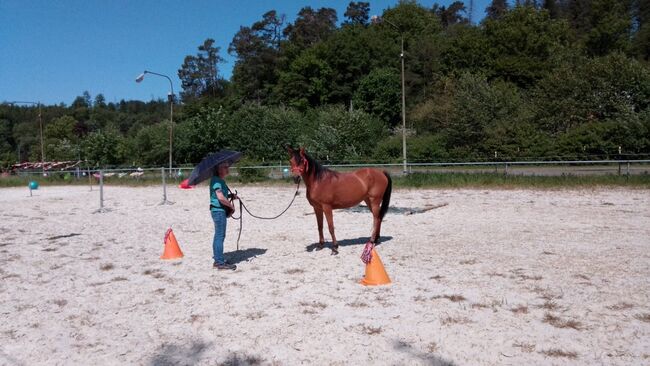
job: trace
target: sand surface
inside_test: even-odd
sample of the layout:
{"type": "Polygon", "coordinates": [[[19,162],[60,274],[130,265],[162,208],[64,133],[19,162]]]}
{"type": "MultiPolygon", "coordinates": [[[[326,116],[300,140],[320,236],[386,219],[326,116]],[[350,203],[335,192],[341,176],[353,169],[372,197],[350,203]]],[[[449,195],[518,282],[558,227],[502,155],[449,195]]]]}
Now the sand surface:
{"type": "MultiPolygon", "coordinates": [[[[393,283],[383,287],[365,287],[358,284],[365,270],[359,257],[371,230],[371,215],[361,209],[334,212],[336,231],[341,247],[339,256],[330,256],[330,250],[312,251],[318,238],[315,217],[303,194],[282,218],[265,222],[245,216],[239,252],[235,246],[238,222],[229,220],[225,254],[240,267],[234,273],[212,270],[211,245],[213,226],[207,207],[207,187],[185,191],[170,187],[167,195],[176,204],[160,206],[161,188],[105,187],[106,213],[93,213],[99,206],[99,192],[85,187],[43,187],[30,198],[27,188],[0,189],[0,365],[243,365],[247,364],[386,365],[650,365],[650,191],[644,190],[606,189],[582,190],[395,190],[377,250],[393,283]],[[168,227],[172,227],[185,255],[181,261],[162,261],[163,237],[168,227]],[[431,211],[422,208],[448,203],[431,211]]],[[[279,212],[293,196],[292,186],[268,187],[236,186],[250,209],[261,216],[279,212]]]]}

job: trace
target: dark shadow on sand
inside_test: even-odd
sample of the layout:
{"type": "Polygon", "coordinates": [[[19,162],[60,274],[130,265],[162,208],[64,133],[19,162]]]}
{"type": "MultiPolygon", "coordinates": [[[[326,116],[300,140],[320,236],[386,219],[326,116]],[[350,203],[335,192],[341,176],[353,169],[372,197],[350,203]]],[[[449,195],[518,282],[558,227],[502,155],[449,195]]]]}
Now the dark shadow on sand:
{"type": "Polygon", "coordinates": [[[417,359],[417,364],[420,364],[432,366],[457,366],[456,364],[443,358],[431,353],[427,353],[414,348],[409,344],[402,341],[395,340],[393,344],[393,348],[397,351],[405,353],[409,355],[413,358],[417,359]]]}
{"type": "Polygon", "coordinates": [[[206,342],[194,340],[187,345],[169,344],[164,344],[160,345],[151,359],[149,360],[148,365],[152,366],[193,365],[199,363],[203,354],[210,345],[206,342]]]}
{"type": "MultiPolygon", "coordinates": [[[[339,246],[365,245],[370,239],[370,237],[360,237],[356,239],[347,239],[338,241],[339,246]]],[[[391,236],[381,236],[379,242],[375,245],[378,246],[385,242],[392,240],[394,238],[391,236]]],[[[318,243],[314,243],[306,246],[306,251],[309,252],[316,250],[319,244],[318,243]]],[[[324,249],[331,249],[331,242],[325,242],[324,249]]]]}
{"type": "Polygon", "coordinates": [[[250,248],[246,249],[238,250],[232,252],[224,253],[224,256],[227,261],[232,264],[237,264],[241,262],[249,261],[257,257],[266,253],[267,249],[257,248],[250,248]]]}
{"type": "MultiPolygon", "coordinates": [[[[423,213],[431,210],[432,209],[443,207],[447,205],[446,203],[439,205],[426,205],[423,207],[403,207],[389,206],[387,214],[391,214],[410,215],[423,213]]],[[[343,211],[355,213],[368,213],[370,212],[367,206],[363,205],[360,205],[349,208],[341,210],[343,211]]]]}

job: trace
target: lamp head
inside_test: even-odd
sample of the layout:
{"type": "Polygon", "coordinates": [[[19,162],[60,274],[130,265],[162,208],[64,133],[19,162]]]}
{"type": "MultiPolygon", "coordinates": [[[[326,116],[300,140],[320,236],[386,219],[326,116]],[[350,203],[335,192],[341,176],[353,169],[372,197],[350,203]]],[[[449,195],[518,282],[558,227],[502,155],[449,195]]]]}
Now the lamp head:
{"type": "Polygon", "coordinates": [[[143,73],[139,75],[135,80],[136,82],[141,83],[139,82],[143,81],[145,74],[146,73],[143,73]]]}

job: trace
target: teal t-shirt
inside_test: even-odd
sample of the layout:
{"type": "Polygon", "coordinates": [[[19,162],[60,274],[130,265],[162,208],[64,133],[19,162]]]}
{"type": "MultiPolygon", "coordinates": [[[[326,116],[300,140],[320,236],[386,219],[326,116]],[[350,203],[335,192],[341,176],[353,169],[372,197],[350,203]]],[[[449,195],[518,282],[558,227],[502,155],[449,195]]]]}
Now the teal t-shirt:
{"type": "Polygon", "coordinates": [[[228,197],[229,189],[224,180],[217,176],[212,176],[210,183],[210,207],[211,211],[225,211],[222,204],[218,199],[215,190],[221,190],[222,194],[227,198],[228,197]]]}

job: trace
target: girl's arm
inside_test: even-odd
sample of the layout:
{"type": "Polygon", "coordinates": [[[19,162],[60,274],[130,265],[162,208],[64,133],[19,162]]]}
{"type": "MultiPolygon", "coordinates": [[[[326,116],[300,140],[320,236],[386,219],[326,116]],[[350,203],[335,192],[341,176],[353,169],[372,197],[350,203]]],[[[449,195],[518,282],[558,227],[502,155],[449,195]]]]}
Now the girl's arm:
{"type": "Polygon", "coordinates": [[[234,205],[224,196],[220,188],[215,191],[217,198],[220,202],[223,205],[233,210],[235,209],[234,205]]]}

